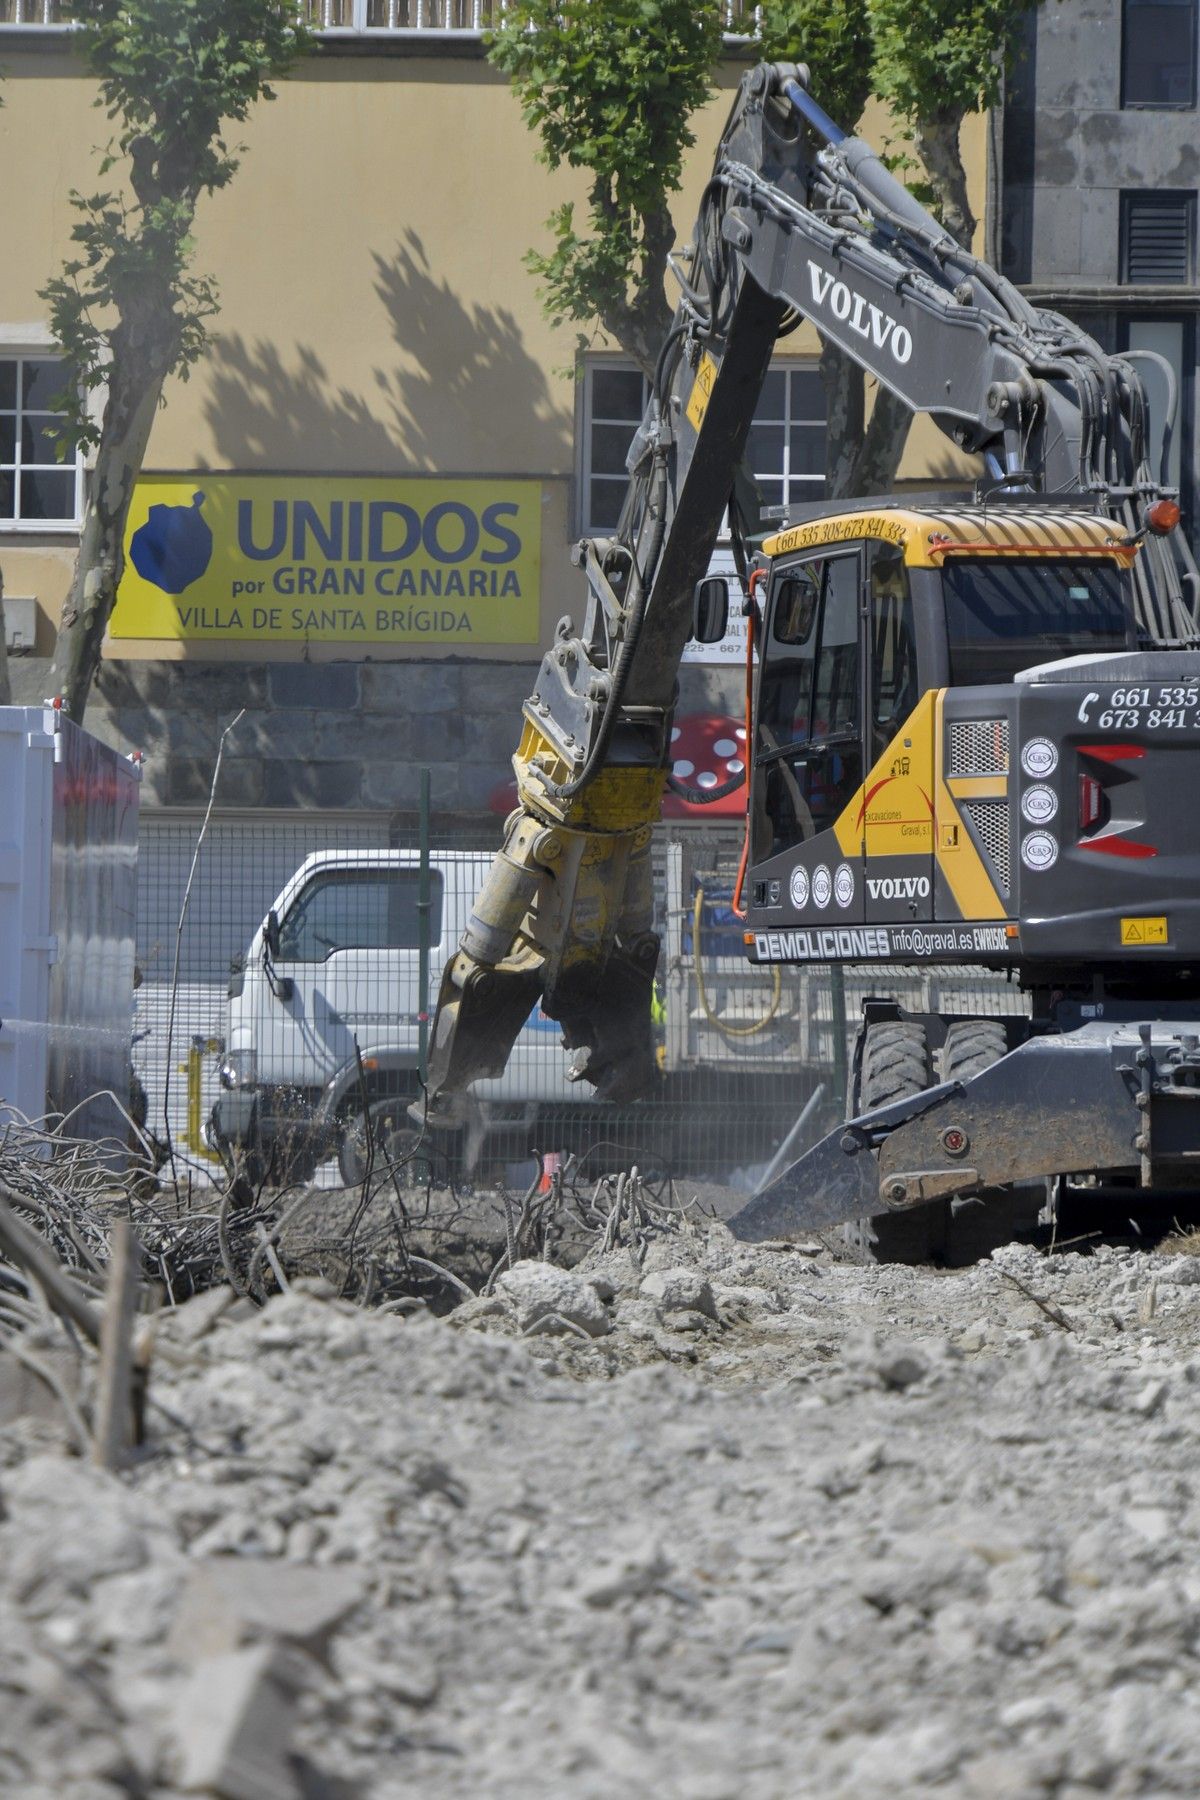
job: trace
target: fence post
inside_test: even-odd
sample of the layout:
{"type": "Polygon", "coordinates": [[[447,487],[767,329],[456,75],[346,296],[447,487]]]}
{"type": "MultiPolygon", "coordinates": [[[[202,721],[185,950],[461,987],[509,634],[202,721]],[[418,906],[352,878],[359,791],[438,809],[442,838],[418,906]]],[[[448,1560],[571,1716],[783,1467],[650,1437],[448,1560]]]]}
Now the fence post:
{"type": "Polygon", "coordinates": [[[839,963],[829,964],[830,971],[831,1005],[833,1042],[834,1092],[840,1109],[844,1112],[847,1093],[848,1076],[846,1004],[843,966],[839,963]]]}
{"type": "Polygon", "coordinates": [[[430,901],[430,770],[424,767],[420,773],[419,850],[419,868],[417,910],[418,923],[418,1073],[423,1087],[427,1078],[429,1015],[430,901]]]}

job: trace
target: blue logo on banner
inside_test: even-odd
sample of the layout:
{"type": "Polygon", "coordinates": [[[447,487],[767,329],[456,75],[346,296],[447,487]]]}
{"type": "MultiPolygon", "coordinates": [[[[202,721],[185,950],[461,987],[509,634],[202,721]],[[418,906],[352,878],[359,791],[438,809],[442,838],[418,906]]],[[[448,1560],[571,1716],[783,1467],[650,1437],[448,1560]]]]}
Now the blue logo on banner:
{"type": "Polygon", "coordinates": [[[130,558],[138,574],[167,594],[177,597],[206,572],[212,555],[213,541],[212,533],[200,510],[205,498],[203,492],[195,492],[191,506],[172,506],[157,504],[150,507],[147,521],[133,536],[130,546],[130,558]]]}

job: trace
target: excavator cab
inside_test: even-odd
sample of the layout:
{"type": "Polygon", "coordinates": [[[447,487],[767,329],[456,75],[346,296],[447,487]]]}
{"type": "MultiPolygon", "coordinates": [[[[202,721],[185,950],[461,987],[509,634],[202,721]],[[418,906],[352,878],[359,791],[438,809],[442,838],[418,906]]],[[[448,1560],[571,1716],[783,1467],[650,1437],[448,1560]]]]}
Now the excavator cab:
{"type": "Polygon", "coordinates": [[[1015,851],[1023,862],[1036,911],[1037,875],[1057,860],[1059,799],[1049,767],[1021,792],[1011,766],[1015,711],[1035,698],[1017,679],[1047,664],[1138,653],[1129,563],[1136,551],[1110,520],[1051,507],[969,506],[958,500],[937,511],[885,505],[869,514],[828,513],[767,541],[773,564],[760,623],[749,804],[750,867],[747,945],[757,960],[939,959],[1005,964],[1017,949],[1015,851]]]}

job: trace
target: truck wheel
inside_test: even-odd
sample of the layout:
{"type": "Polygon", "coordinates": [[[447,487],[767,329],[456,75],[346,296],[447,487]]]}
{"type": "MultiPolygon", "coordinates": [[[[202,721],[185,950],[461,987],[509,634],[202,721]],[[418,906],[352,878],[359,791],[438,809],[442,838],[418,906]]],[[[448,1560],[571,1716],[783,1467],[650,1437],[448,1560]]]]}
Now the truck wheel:
{"type": "Polygon", "coordinates": [[[957,1021],[948,1027],[944,1045],[940,1055],[941,1078],[945,1081],[966,1080],[983,1071],[1007,1054],[1008,1046],[1006,1033],[1002,1021],[993,1019],[969,1019],[957,1021]]]}
{"type": "MultiPolygon", "coordinates": [[[[407,1120],[407,1098],[395,1096],[374,1101],[369,1108],[371,1134],[374,1144],[373,1179],[388,1176],[389,1163],[395,1167],[397,1178],[403,1188],[422,1189],[431,1184],[444,1185],[441,1161],[429,1143],[429,1133],[422,1142],[422,1133],[407,1120]]],[[[343,1183],[349,1187],[361,1186],[367,1172],[368,1144],[363,1114],[358,1113],[346,1121],[338,1146],[338,1164],[343,1183]]]]}
{"type": "MultiPolygon", "coordinates": [[[[924,1027],[915,1021],[883,1021],[866,1026],[856,1090],[849,1098],[848,1117],[914,1096],[931,1085],[930,1053],[924,1027]]],[[[946,1205],[940,1202],[899,1213],[854,1219],[841,1228],[843,1242],[870,1261],[915,1264],[930,1260],[941,1247],[946,1205]]]]}

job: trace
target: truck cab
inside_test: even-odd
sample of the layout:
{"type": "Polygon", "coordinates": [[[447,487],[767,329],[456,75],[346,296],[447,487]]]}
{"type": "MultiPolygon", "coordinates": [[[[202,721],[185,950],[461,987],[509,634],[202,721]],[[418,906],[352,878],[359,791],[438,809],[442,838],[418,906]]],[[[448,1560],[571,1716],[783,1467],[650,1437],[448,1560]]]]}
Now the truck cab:
{"type": "MultiPolygon", "coordinates": [[[[395,1131],[407,1131],[403,1110],[420,1092],[421,1025],[430,1000],[421,990],[422,930],[427,970],[449,955],[466,925],[473,898],[490,860],[486,853],[438,850],[429,857],[427,922],[422,926],[419,852],[399,849],[323,850],[308,857],[286,883],[254,935],[230,984],[219,1096],[210,1120],[209,1139],[247,1183],[305,1179],[325,1157],[338,1154],[346,1180],[358,1179],[364,1104],[395,1114],[395,1131]]],[[[559,1028],[533,1008],[504,1076],[476,1082],[470,1093],[478,1101],[518,1104],[581,1097],[565,1083],[559,1028]]]]}

